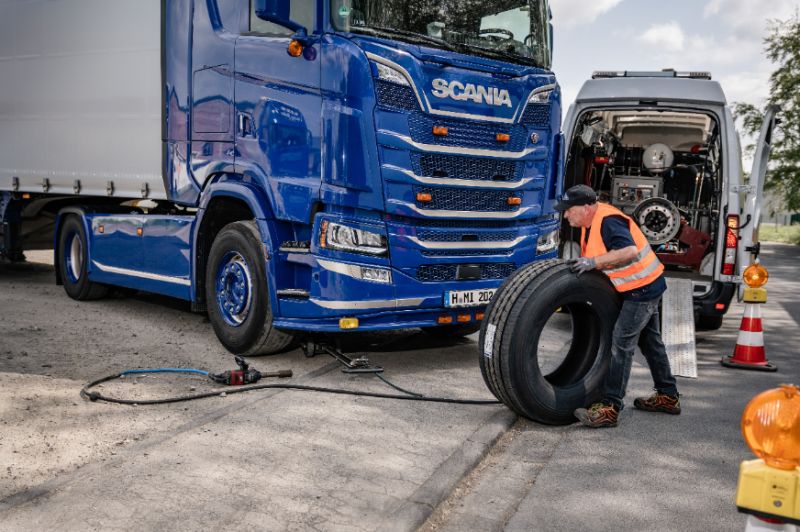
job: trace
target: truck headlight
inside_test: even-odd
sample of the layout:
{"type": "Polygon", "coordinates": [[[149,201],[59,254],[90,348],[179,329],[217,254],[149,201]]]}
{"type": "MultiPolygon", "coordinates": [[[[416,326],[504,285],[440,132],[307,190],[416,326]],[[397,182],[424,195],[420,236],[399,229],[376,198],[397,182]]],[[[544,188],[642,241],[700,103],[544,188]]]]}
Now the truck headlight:
{"type": "Polygon", "coordinates": [[[558,247],[559,239],[559,232],[557,229],[546,234],[539,236],[537,243],[537,255],[553,251],[558,247]]]}
{"type": "Polygon", "coordinates": [[[397,84],[406,86],[410,86],[410,83],[403,73],[393,68],[378,62],[374,62],[378,73],[378,79],[397,84]]]}
{"type": "Polygon", "coordinates": [[[537,89],[531,94],[528,100],[528,103],[544,104],[549,103],[553,90],[551,87],[546,89],[542,90],[537,89]]]}
{"type": "Polygon", "coordinates": [[[373,255],[383,255],[387,252],[388,248],[386,237],[380,234],[330,221],[326,220],[321,223],[320,238],[320,247],[329,249],[340,250],[373,255]]]}

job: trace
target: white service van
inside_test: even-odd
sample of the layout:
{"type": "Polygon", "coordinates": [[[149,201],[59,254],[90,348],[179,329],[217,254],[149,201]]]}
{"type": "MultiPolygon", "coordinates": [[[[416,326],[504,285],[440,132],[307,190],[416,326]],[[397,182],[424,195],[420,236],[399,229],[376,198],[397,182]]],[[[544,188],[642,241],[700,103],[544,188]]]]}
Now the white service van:
{"type": "MultiPolygon", "coordinates": [[[[718,329],[741,280],[741,273],[758,255],[757,230],[760,220],[764,181],[777,108],[770,108],[765,117],[749,179],[744,179],[740,144],[733,117],[721,87],[708,73],[666,70],[658,72],[597,72],[582,87],[564,122],[564,190],[576,184],[588,184],[598,192],[600,200],[614,205],[636,220],[666,269],[666,275],[692,279],[696,325],[702,329],[718,329]]],[[[580,231],[563,222],[561,231],[562,257],[578,256],[580,231]]]]}

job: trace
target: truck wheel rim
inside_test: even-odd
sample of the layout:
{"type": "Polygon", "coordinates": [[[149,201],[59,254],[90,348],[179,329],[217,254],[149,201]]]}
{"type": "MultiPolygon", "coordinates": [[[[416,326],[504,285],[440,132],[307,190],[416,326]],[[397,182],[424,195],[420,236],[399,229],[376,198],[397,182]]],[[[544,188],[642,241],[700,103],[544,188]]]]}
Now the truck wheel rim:
{"type": "Polygon", "coordinates": [[[230,252],[223,258],[218,269],[215,283],[218,307],[225,322],[235,327],[241,325],[246,319],[250,309],[252,300],[252,281],[247,263],[239,253],[230,252]]]}
{"type": "Polygon", "coordinates": [[[70,281],[74,283],[79,281],[82,272],[83,260],[82,245],[80,237],[75,233],[71,233],[68,238],[68,243],[65,250],[66,271],[70,279],[70,281]]]}

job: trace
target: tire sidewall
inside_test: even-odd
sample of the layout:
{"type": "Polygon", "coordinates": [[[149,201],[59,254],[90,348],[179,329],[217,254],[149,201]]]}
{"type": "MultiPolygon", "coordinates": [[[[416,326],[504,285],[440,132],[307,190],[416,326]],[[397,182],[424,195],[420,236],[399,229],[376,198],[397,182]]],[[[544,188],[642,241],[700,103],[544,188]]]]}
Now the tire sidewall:
{"type": "Polygon", "coordinates": [[[235,222],[224,227],[220,232],[212,245],[207,262],[205,292],[209,317],[218,339],[229,351],[239,354],[247,352],[262,336],[265,324],[272,321],[272,314],[269,302],[269,292],[267,282],[265,258],[261,249],[263,245],[244,222],[235,222]],[[243,258],[249,271],[251,300],[248,313],[240,325],[234,326],[227,323],[220,310],[216,295],[216,280],[221,261],[231,252],[238,253],[243,258]]]}
{"type": "Polygon", "coordinates": [[[66,216],[59,233],[58,250],[58,264],[60,276],[67,294],[74,299],[83,299],[89,290],[90,284],[88,277],[88,247],[85,229],[80,220],[75,216],[66,216]],[[71,243],[73,237],[80,241],[82,258],[80,271],[77,280],[73,280],[72,274],[68,269],[67,261],[72,252],[67,245],[71,243]]]}

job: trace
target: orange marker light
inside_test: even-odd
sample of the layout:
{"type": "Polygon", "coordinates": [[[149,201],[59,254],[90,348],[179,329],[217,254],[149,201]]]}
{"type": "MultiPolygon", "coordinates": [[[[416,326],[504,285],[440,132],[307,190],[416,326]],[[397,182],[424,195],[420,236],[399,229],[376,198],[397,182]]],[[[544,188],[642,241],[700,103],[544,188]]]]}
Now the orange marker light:
{"type": "Polygon", "coordinates": [[[509,134],[501,133],[497,133],[496,136],[496,141],[501,142],[506,142],[510,141],[510,136],[509,134]]]}
{"type": "Polygon", "coordinates": [[[477,312],[475,315],[475,320],[477,321],[481,321],[484,319],[485,315],[485,313],[483,312],[477,312]]]}
{"type": "Polygon", "coordinates": [[[725,308],[725,304],[721,303],[717,303],[716,305],[715,303],[715,309],[718,310],[722,310],[725,308]]]}
{"type": "Polygon", "coordinates": [[[781,385],[780,387],[761,393],[751,400],[745,408],[742,418],[741,426],[744,439],[754,454],[765,461],[768,466],[784,470],[792,470],[800,466],[800,387],[792,385],[781,385]]]}
{"type": "Polygon", "coordinates": [[[416,194],[416,201],[422,203],[427,203],[432,201],[432,194],[428,193],[423,193],[421,192],[416,194]]]}
{"type": "Polygon", "coordinates": [[[288,54],[293,57],[299,57],[303,53],[304,47],[301,41],[296,40],[292,40],[288,46],[287,51],[288,54]]]}
{"type": "Polygon", "coordinates": [[[433,126],[432,133],[433,131],[433,135],[440,136],[447,136],[449,132],[447,127],[443,126],[433,126]]]}
{"type": "Polygon", "coordinates": [[[453,320],[452,316],[448,316],[444,315],[438,317],[437,322],[439,324],[450,324],[454,321],[453,320]]]}
{"type": "Polygon", "coordinates": [[[512,196],[507,199],[508,206],[509,205],[516,206],[521,205],[522,201],[522,197],[512,196]]]}
{"type": "Polygon", "coordinates": [[[327,244],[326,237],[328,225],[328,221],[324,220],[321,224],[320,229],[319,244],[321,248],[326,248],[327,244]]]}
{"type": "Polygon", "coordinates": [[[457,321],[460,323],[470,322],[472,318],[470,314],[459,314],[457,317],[457,321]]]}
{"type": "Polygon", "coordinates": [[[23,199],[30,199],[31,197],[32,196],[28,193],[23,193],[22,196],[23,199]]]}
{"type": "Polygon", "coordinates": [[[746,268],[743,274],[743,279],[746,285],[753,288],[759,288],[766,284],[769,277],[767,270],[759,263],[754,263],[746,268]]]}

